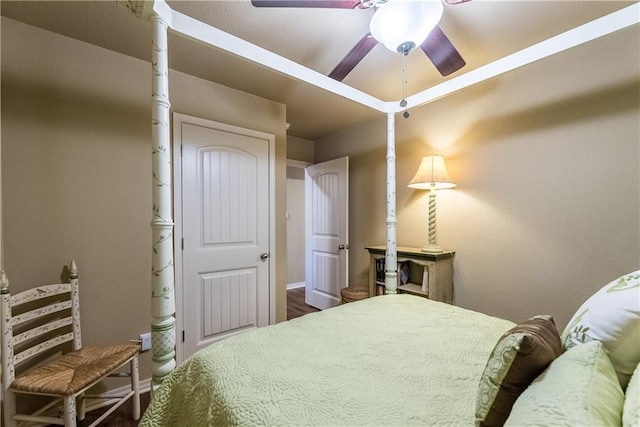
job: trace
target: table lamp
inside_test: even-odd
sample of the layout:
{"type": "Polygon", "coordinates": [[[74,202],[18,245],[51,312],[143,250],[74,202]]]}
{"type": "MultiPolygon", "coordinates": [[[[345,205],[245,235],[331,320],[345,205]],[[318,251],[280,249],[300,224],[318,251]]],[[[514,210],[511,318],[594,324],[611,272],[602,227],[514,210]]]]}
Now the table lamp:
{"type": "Polygon", "coordinates": [[[445,163],[444,157],[440,155],[431,155],[423,158],[416,174],[408,185],[408,187],[416,189],[429,190],[428,213],[428,244],[420,249],[424,252],[431,253],[439,253],[444,251],[436,243],[436,190],[441,189],[452,188],[456,186],[452,181],[448,174],[445,163]]]}

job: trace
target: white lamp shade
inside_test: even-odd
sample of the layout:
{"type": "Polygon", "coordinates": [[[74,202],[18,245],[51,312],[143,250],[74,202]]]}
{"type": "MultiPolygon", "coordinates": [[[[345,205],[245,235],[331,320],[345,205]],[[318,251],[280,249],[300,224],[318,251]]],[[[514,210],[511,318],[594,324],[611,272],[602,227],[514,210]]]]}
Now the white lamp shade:
{"type": "Polygon", "coordinates": [[[391,51],[404,53],[400,48],[407,43],[411,43],[413,48],[419,46],[427,37],[431,31],[439,22],[443,13],[443,6],[441,0],[390,0],[386,3],[381,5],[374,15],[370,22],[370,32],[376,40],[382,43],[391,51]]]}
{"type": "Polygon", "coordinates": [[[440,155],[425,156],[421,162],[418,171],[408,185],[409,188],[428,190],[432,188],[437,189],[454,188],[456,185],[451,179],[446,168],[444,157],[440,155]]]}

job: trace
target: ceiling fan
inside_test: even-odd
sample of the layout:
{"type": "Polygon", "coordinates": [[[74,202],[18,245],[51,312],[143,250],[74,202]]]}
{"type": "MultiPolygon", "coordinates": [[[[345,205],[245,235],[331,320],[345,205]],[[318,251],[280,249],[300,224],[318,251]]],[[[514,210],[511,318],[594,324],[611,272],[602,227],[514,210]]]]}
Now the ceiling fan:
{"type": "MultiPolygon", "coordinates": [[[[419,46],[443,76],[449,75],[462,68],[466,63],[442,30],[438,24],[443,12],[443,6],[440,0],[250,0],[254,7],[332,8],[355,9],[365,9],[374,8],[375,12],[370,24],[370,30],[347,54],[328,76],[341,82],[379,41],[392,51],[407,55],[410,51],[419,46]]],[[[441,0],[449,5],[463,3],[470,0],[441,0]]]]}

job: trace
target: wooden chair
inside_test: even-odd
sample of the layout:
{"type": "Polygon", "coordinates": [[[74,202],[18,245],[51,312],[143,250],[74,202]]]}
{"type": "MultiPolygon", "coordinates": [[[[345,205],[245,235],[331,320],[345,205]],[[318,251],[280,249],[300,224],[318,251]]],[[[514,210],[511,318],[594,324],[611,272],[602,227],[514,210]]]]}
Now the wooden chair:
{"type": "Polygon", "coordinates": [[[31,289],[12,296],[9,291],[9,284],[4,272],[0,273],[0,292],[2,379],[4,406],[4,427],[15,426],[17,421],[27,421],[72,426],[76,426],[76,414],[79,420],[84,419],[85,412],[100,407],[113,405],[90,426],[96,425],[129,399],[133,398],[133,419],[138,420],[140,413],[138,362],[139,346],[131,344],[83,347],[81,341],[79,298],[77,268],[74,260],[70,267],[70,283],[48,285],[31,289]],[[85,395],[85,391],[108,376],[123,376],[131,378],[131,391],[119,396],[109,396],[107,400],[90,407],[85,405],[85,399],[95,399],[96,396],[85,395]],[[43,395],[58,398],[31,415],[16,413],[16,398],[23,395],[43,395]],[[130,368],[128,373],[115,372],[128,364],[130,368]],[[55,405],[63,401],[63,411],[55,405]],[[72,346],[68,342],[72,342],[73,351],[64,353],[72,346]],[[55,414],[47,416],[52,409],[55,414]],[[46,361],[41,360],[49,355],[46,361]]]}

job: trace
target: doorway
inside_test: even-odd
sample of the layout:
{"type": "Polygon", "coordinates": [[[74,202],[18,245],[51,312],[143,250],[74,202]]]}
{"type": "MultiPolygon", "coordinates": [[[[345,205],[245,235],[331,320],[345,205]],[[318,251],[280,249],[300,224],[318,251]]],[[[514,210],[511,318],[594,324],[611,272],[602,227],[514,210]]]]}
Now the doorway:
{"type": "Polygon", "coordinates": [[[287,291],[305,286],[305,261],[304,257],[306,244],[305,233],[305,168],[313,163],[287,159],[287,197],[286,220],[287,248],[287,291]]]}
{"type": "Polygon", "coordinates": [[[287,254],[288,259],[287,312],[288,318],[296,317],[302,313],[329,308],[340,304],[340,290],[347,286],[348,270],[348,156],[316,164],[287,160],[287,254]]]}
{"type": "Polygon", "coordinates": [[[341,290],[348,286],[348,262],[349,244],[348,240],[349,170],[349,157],[342,157],[309,166],[305,170],[305,231],[306,239],[305,262],[305,300],[307,304],[322,310],[341,304],[341,290]]]}

